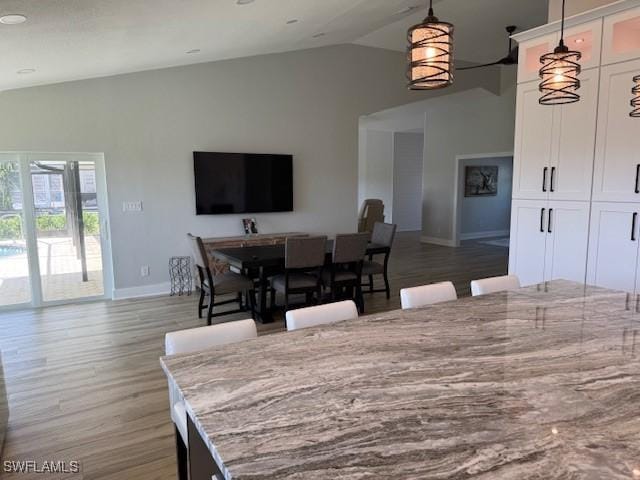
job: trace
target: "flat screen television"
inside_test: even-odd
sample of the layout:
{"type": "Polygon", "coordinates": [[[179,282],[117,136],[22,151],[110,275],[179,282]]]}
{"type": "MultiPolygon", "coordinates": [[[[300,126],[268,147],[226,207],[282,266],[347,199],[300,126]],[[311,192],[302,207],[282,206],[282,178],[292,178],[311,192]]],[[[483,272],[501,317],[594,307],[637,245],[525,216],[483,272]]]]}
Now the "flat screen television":
{"type": "Polygon", "coordinates": [[[269,212],[285,212],[293,210],[293,176],[291,155],[212,152],[194,152],[194,161],[196,204],[197,215],[254,213],[269,212]]]}

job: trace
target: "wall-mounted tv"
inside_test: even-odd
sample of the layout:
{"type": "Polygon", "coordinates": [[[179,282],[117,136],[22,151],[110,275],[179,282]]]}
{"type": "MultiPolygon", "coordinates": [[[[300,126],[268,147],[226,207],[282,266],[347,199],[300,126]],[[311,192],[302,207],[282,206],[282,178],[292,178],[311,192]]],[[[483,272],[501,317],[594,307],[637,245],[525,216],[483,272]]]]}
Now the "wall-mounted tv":
{"type": "Polygon", "coordinates": [[[293,210],[293,186],[292,155],[241,153],[202,152],[194,152],[194,161],[196,204],[197,215],[218,214],[231,214],[273,212],[285,212],[293,210]]]}

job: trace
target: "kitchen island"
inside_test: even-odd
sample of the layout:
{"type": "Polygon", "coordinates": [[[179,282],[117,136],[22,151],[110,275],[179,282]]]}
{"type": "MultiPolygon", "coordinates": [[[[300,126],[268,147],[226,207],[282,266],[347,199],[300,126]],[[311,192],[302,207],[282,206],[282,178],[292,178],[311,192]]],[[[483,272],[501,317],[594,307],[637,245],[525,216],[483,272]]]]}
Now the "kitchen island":
{"type": "Polygon", "coordinates": [[[327,326],[272,335],[206,352],[161,358],[162,368],[185,400],[189,424],[191,478],[260,479],[489,479],[640,479],[640,307],[635,296],[558,280],[528,288],[439,304],[417,310],[385,312],[327,326]]]}

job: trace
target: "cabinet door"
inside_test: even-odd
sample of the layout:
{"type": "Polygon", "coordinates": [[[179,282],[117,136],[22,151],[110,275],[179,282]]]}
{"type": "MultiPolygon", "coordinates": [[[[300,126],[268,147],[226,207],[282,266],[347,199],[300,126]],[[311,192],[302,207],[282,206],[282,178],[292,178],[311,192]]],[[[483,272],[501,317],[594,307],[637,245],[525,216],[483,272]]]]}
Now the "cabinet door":
{"type": "Polygon", "coordinates": [[[601,18],[596,20],[569,28],[565,32],[564,40],[567,47],[571,50],[577,51],[581,53],[580,65],[583,71],[600,65],[603,21],[601,18]]]}
{"type": "Polygon", "coordinates": [[[581,73],[581,87],[579,91],[581,98],[579,102],[555,107],[554,141],[549,184],[549,199],[583,201],[590,200],[592,182],[594,149],[596,126],[599,74],[599,69],[592,69],[581,73]]]}
{"type": "Polygon", "coordinates": [[[593,201],[623,201],[640,202],[640,134],[640,120],[628,116],[631,109],[630,102],[633,83],[632,78],[640,72],[640,60],[604,67],[601,72],[600,97],[598,113],[593,195],[593,201]]]}
{"type": "Polygon", "coordinates": [[[605,18],[603,30],[603,47],[602,64],[605,65],[628,60],[640,58],[640,6],[605,18]]]}
{"type": "Polygon", "coordinates": [[[518,83],[528,82],[534,80],[539,80],[539,70],[541,66],[540,57],[545,54],[553,51],[559,41],[559,34],[558,32],[523,42],[519,44],[518,79],[518,83]]]}
{"type": "Polygon", "coordinates": [[[545,281],[563,279],[584,283],[586,278],[587,251],[589,231],[589,224],[590,202],[580,202],[550,201],[547,217],[547,230],[548,236],[546,244],[545,281]]]}
{"type": "Polygon", "coordinates": [[[518,85],[516,113],[513,184],[513,198],[526,199],[547,199],[549,189],[554,108],[540,105],[538,101],[540,96],[538,88],[538,82],[531,82],[518,85]]]}
{"type": "Polygon", "coordinates": [[[514,200],[512,205],[511,234],[509,262],[509,273],[518,275],[523,286],[544,282],[544,271],[546,240],[548,235],[546,230],[547,220],[547,202],[543,201],[519,200],[514,200]]]}
{"type": "Polygon", "coordinates": [[[634,292],[636,279],[636,268],[638,256],[638,221],[634,226],[634,217],[638,218],[637,214],[640,210],[639,205],[616,203],[602,203],[594,202],[592,205],[589,244],[587,283],[607,288],[617,289],[629,292],[634,292]]]}

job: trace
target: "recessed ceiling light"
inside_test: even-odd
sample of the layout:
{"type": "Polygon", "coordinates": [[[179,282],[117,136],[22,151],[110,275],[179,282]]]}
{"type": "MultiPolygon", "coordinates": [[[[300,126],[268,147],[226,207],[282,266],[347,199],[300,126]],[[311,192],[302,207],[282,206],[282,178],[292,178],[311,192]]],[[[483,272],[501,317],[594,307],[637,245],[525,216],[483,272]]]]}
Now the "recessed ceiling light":
{"type": "Polygon", "coordinates": [[[294,24],[298,22],[298,19],[293,19],[286,21],[286,24],[294,24]]]}
{"type": "Polygon", "coordinates": [[[318,33],[312,36],[312,38],[318,38],[322,37],[326,35],[324,32],[319,32],[321,33],[318,33]]]}
{"type": "Polygon", "coordinates": [[[580,44],[585,42],[584,38],[577,38],[575,41],[576,44],[580,44]]]}
{"type": "Polygon", "coordinates": [[[195,54],[200,53],[201,50],[199,49],[193,49],[186,52],[188,54],[195,54]]]}
{"type": "Polygon", "coordinates": [[[36,70],[32,68],[27,68],[16,71],[18,72],[16,73],[22,75],[25,74],[30,74],[35,72],[36,70]]]}
{"type": "Polygon", "coordinates": [[[237,5],[246,5],[254,2],[254,0],[237,0],[237,5]]]}
{"type": "Polygon", "coordinates": [[[27,20],[26,16],[19,14],[6,14],[8,15],[0,16],[0,23],[7,25],[15,25],[23,23],[27,20]]]}

